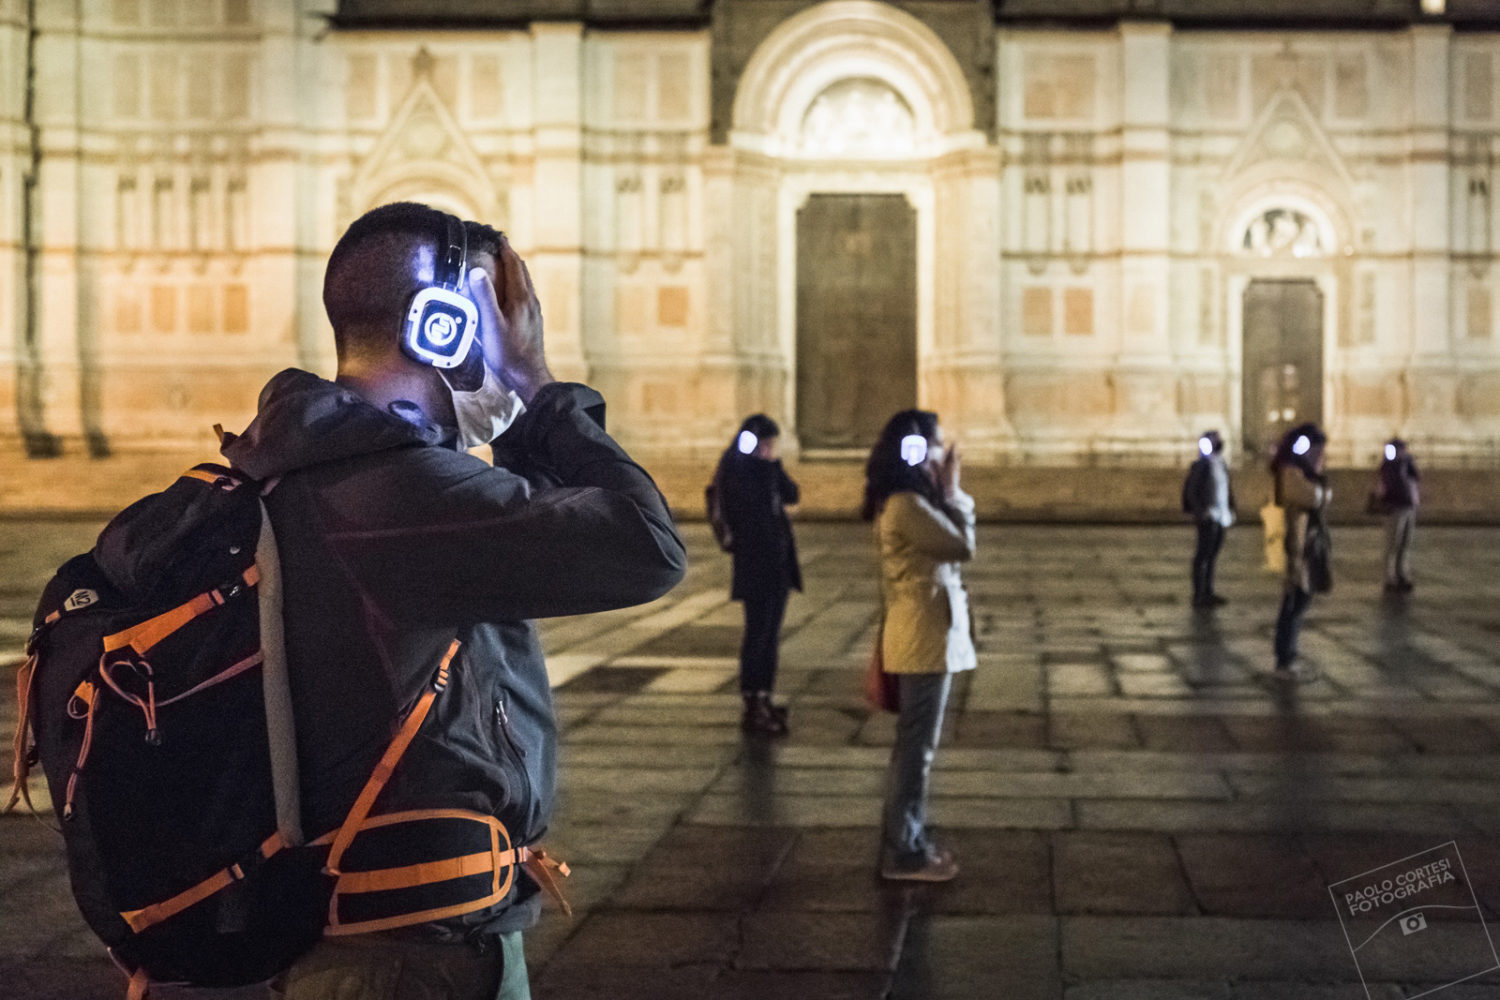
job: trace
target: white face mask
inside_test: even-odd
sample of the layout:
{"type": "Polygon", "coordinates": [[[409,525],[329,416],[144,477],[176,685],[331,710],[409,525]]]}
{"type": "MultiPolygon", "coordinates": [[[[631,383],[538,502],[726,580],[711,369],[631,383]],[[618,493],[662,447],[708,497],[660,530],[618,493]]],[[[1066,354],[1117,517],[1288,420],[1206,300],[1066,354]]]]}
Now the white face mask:
{"type": "Polygon", "coordinates": [[[486,364],[484,382],[478,390],[471,392],[458,391],[449,386],[458,427],[461,447],[466,450],[491,442],[507,429],[525,410],[524,404],[514,392],[504,386],[486,364]]]}

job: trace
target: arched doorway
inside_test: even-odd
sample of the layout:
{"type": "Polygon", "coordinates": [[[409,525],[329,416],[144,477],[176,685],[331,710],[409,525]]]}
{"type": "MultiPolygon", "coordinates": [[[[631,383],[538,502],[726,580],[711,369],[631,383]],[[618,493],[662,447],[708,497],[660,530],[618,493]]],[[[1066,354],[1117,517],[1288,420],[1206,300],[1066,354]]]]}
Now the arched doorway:
{"type": "Polygon", "coordinates": [[[761,44],[747,65],[736,94],[731,135],[736,214],[746,222],[733,230],[736,282],[772,293],[774,311],[765,300],[736,295],[732,323],[743,383],[753,385],[752,400],[791,417],[791,441],[804,457],[846,457],[866,450],[892,411],[933,401],[923,370],[934,362],[936,280],[940,242],[935,232],[934,211],[944,184],[973,183],[973,175],[945,181],[933,169],[938,158],[959,149],[982,148],[966,80],[953,55],[933,32],[909,14],[874,0],[834,0],[808,9],[784,22],[761,44]]]}
{"type": "Polygon", "coordinates": [[[1293,188],[1284,181],[1260,187],[1244,200],[1225,231],[1228,275],[1228,309],[1233,346],[1238,345],[1238,453],[1250,460],[1266,457],[1289,426],[1310,421],[1327,427],[1334,419],[1328,389],[1336,356],[1332,348],[1341,315],[1339,297],[1345,270],[1335,252],[1346,244],[1334,219],[1343,217],[1319,193],[1293,188]]]}

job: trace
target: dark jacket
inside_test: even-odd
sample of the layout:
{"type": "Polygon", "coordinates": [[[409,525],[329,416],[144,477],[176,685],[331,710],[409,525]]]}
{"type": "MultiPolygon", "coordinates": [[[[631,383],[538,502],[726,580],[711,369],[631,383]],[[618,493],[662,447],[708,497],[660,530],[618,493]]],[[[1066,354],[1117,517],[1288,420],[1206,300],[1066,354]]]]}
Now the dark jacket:
{"type": "MultiPolygon", "coordinates": [[[[448,686],[376,803],[376,814],[404,809],[463,808],[498,816],[519,845],[537,841],[551,820],[555,784],[556,728],[541,646],[529,619],[606,610],[646,602],[670,590],[683,576],[686,555],[665,504],[649,476],[603,431],[603,398],[582,385],[557,384],[542,388],[521,418],[494,444],[496,467],[439,442],[440,432],[381,411],[343,387],[303,371],[287,370],[274,377],[262,391],[258,415],[243,435],[226,441],[224,455],[258,480],[281,476],[267,500],[283,566],[286,639],[298,743],[304,828],[312,838],[339,825],[393,733],[398,719],[428,681],[453,638],[464,641],[448,686]]],[[[443,930],[452,934],[505,933],[534,924],[539,904],[535,883],[523,877],[508,898],[494,908],[447,921],[443,930]]]]}
{"type": "Polygon", "coordinates": [[[784,507],[798,502],[800,493],[796,484],[785,472],[780,461],[766,460],[730,449],[722,456],[717,477],[725,519],[734,535],[732,598],[741,600],[782,593],[790,589],[801,590],[802,582],[793,533],[784,507]]]}
{"type": "Polygon", "coordinates": [[[1397,458],[1383,460],[1378,472],[1380,500],[1387,509],[1404,509],[1417,507],[1420,502],[1419,489],[1420,475],[1414,459],[1410,454],[1398,454],[1397,458]]]}

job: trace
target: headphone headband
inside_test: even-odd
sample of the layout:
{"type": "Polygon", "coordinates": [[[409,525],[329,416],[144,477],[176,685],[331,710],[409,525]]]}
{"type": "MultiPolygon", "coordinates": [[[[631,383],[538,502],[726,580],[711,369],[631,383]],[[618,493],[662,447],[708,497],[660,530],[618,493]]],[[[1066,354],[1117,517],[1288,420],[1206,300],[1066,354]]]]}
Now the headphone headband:
{"type": "Polygon", "coordinates": [[[439,286],[455,291],[460,290],[467,265],[467,228],[460,219],[449,213],[444,212],[445,232],[438,247],[437,269],[436,278],[439,286]]]}
{"type": "Polygon", "coordinates": [[[467,229],[462,220],[448,212],[441,212],[444,230],[439,234],[434,265],[434,283],[417,291],[408,307],[402,335],[402,348],[409,357],[448,373],[449,384],[467,391],[478,389],[484,366],[471,356],[476,343],[479,321],[476,307],[463,292],[467,268],[467,229]]]}

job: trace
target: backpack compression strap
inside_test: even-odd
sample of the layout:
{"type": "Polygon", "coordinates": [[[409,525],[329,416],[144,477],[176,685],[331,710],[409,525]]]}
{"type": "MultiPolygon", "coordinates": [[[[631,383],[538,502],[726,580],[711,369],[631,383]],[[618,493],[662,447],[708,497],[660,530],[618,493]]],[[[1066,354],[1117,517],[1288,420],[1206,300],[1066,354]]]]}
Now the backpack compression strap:
{"type": "Polygon", "coordinates": [[[254,587],[260,582],[260,571],[253,562],[236,581],[198,595],[183,604],[127,629],[103,638],[103,649],[107,653],[128,647],[143,655],[160,642],[197,617],[239,595],[245,586],[254,587]]]}
{"type": "Polygon", "coordinates": [[[211,896],[235,882],[244,879],[248,867],[257,862],[267,860],[287,846],[278,832],[262,843],[254,858],[229,866],[191,888],[168,899],[138,910],[121,912],[121,916],[135,933],[139,933],[211,896]]]}
{"type": "Polygon", "coordinates": [[[544,851],[513,845],[508,831],[498,818],[467,810],[449,809],[410,810],[370,818],[371,809],[429,712],[437,696],[447,687],[451,662],[462,645],[456,638],[445,653],[433,682],[410,711],[332,841],[324,872],[337,878],[331,898],[325,935],[333,936],[380,931],[470,913],[498,903],[512,890],[515,866],[523,867],[571,916],[571,909],[559,890],[552,871],[568,876],[568,866],[549,857],[544,851]],[[345,854],[360,831],[431,820],[470,821],[484,829],[485,849],[454,857],[377,870],[344,872],[340,868],[345,854]],[[421,887],[491,873],[487,894],[447,905],[346,922],[341,915],[340,902],[343,897],[421,887]]]}
{"type": "Polygon", "coordinates": [[[400,730],[378,762],[332,843],[324,872],[335,877],[340,875],[339,864],[361,826],[369,815],[376,799],[386,784],[426,717],[437,695],[447,687],[450,664],[461,646],[461,641],[455,638],[442,658],[434,679],[404,720],[400,730]]]}

